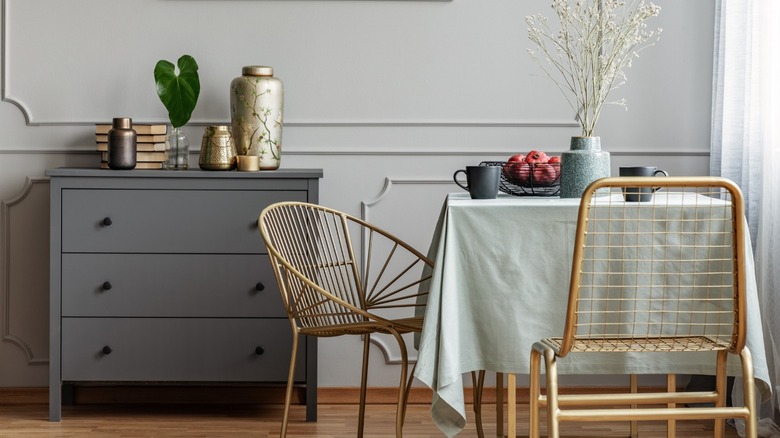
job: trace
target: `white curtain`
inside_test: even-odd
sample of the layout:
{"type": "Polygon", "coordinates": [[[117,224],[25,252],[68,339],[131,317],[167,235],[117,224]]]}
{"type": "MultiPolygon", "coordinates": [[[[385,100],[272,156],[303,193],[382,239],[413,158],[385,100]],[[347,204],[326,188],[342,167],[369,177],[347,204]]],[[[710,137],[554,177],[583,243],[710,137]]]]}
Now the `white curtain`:
{"type": "Polygon", "coordinates": [[[740,185],[747,200],[747,214],[754,248],[757,278],[768,364],[772,381],[773,395],[771,402],[762,407],[759,436],[780,437],[780,430],[774,425],[780,414],[780,298],[780,232],[780,27],[780,0],[716,0],[716,8],[711,163],[711,173],[732,179],[740,185]]]}

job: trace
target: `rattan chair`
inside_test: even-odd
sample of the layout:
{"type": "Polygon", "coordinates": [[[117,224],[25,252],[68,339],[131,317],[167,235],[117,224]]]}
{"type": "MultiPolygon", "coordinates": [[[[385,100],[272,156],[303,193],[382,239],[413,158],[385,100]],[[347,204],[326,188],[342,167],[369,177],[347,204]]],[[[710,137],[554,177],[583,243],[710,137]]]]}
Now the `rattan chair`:
{"type": "Polygon", "coordinates": [[[713,177],[625,178],[603,178],[590,185],[582,196],[577,225],[567,313],[562,337],[543,339],[532,347],[530,367],[530,437],[539,437],[540,409],[546,406],[548,437],[559,437],[559,423],[569,421],[668,420],[668,436],[674,436],[674,421],[688,419],[714,419],[714,437],[723,437],[725,418],[744,418],[748,437],[756,437],[756,420],[752,358],[745,344],[745,252],[743,199],[739,188],[729,180],[713,177]],[[628,353],[636,360],[653,359],[652,355],[685,352],[712,366],[717,382],[715,391],[675,392],[674,385],[664,393],[634,393],[561,395],[558,388],[557,359],[569,356],[570,363],[576,363],[578,355],[611,355],[628,353]],[[726,366],[729,355],[738,356],[741,361],[745,404],[738,407],[726,407],[726,366]],[[546,370],[546,395],[541,394],[541,360],[543,356],[546,370]],[[641,193],[649,199],[644,202],[627,202],[623,198],[641,193]],[[690,403],[702,403],[706,407],[684,407],[690,403]]]}
{"type": "Polygon", "coordinates": [[[413,376],[409,373],[406,343],[402,334],[421,332],[427,291],[422,287],[431,277],[420,269],[433,266],[429,259],[396,237],[360,219],[326,207],[298,202],[282,202],[266,207],[259,216],[259,225],[293,330],[293,342],[281,435],[286,436],[299,335],[330,337],[345,335],[364,335],[364,346],[357,436],[361,437],[363,432],[370,336],[375,333],[391,334],[400,346],[401,368],[396,420],[396,436],[401,438],[407,399],[413,376]],[[356,254],[352,241],[362,241],[362,254],[356,254]]]}

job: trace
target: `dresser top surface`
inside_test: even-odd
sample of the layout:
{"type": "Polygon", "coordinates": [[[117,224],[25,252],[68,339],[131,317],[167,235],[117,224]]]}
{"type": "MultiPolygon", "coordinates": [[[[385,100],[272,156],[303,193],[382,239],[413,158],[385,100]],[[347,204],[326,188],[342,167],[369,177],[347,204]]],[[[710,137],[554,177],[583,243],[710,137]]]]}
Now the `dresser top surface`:
{"type": "Polygon", "coordinates": [[[269,171],[246,172],[232,171],[205,171],[200,169],[178,170],[150,170],[146,169],[118,170],[91,168],[60,167],[46,170],[45,175],[52,177],[78,177],[115,178],[161,178],[184,179],[278,179],[323,178],[323,169],[280,169],[269,171]]]}

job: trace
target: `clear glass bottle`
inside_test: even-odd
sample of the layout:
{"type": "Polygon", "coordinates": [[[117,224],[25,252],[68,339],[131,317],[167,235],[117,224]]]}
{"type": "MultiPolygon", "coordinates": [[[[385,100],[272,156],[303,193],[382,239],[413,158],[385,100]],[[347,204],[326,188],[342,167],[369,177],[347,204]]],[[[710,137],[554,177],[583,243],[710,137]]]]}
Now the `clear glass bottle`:
{"type": "Polygon", "coordinates": [[[184,133],[181,127],[174,127],[167,136],[166,141],[166,150],[167,154],[166,169],[175,170],[188,170],[189,150],[189,139],[184,133]]]}

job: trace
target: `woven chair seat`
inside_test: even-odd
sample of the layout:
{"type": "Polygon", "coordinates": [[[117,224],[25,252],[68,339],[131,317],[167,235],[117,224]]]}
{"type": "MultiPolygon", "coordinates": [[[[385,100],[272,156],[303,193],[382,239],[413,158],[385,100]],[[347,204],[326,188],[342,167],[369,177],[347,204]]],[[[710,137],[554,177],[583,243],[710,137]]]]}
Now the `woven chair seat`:
{"type": "MultiPolygon", "coordinates": [[[[571,348],[571,352],[683,352],[728,350],[729,345],[704,336],[684,336],[680,337],[668,337],[648,339],[624,338],[580,339],[575,340],[571,348]]],[[[543,341],[559,351],[563,343],[563,338],[547,338],[543,341]]]]}
{"type": "Polygon", "coordinates": [[[392,327],[397,333],[402,334],[418,332],[422,331],[423,317],[412,317],[392,320],[390,325],[369,321],[328,326],[302,327],[300,331],[302,334],[327,337],[338,336],[346,334],[357,335],[361,335],[373,333],[382,333],[389,334],[392,332],[387,328],[392,327]]]}

